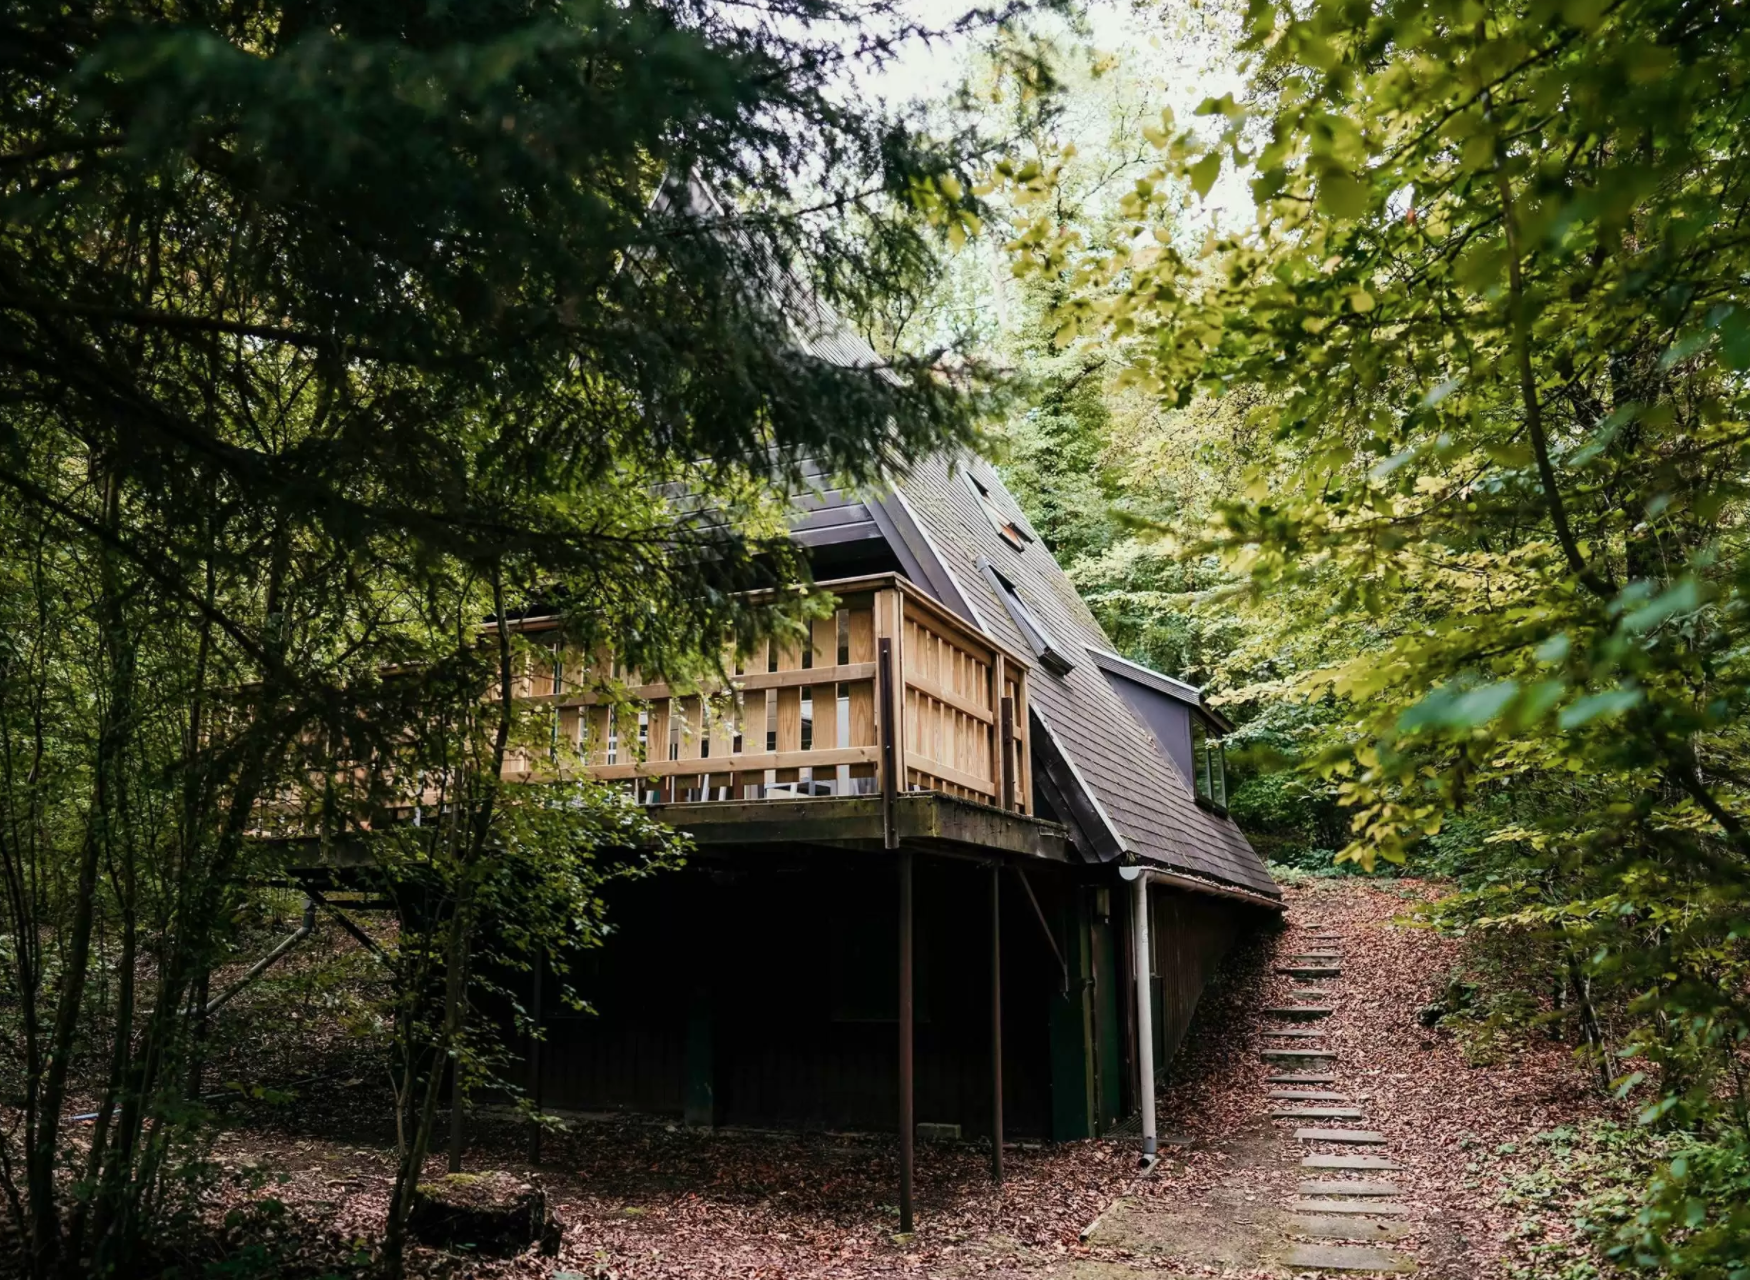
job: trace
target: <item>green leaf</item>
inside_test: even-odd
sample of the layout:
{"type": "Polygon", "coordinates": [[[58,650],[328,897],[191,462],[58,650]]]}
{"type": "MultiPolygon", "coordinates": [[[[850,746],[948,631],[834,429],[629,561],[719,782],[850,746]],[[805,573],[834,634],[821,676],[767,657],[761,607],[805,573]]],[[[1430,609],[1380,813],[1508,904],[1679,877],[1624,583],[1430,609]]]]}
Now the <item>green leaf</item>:
{"type": "Polygon", "coordinates": [[[1458,693],[1447,687],[1436,689],[1400,715],[1397,724],[1401,732],[1410,733],[1431,728],[1472,729],[1484,725],[1499,717],[1520,691],[1516,681],[1508,680],[1458,693]]]}
{"type": "Polygon", "coordinates": [[[1620,625],[1624,632],[1643,633],[1652,629],[1674,615],[1693,611],[1701,602],[1701,587],[1694,578],[1687,576],[1648,603],[1624,617],[1620,625]]]}
{"type": "Polygon", "coordinates": [[[1609,719],[1617,717],[1641,703],[1645,699],[1641,690],[1620,688],[1584,696],[1563,710],[1558,717],[1558,725],[1564,730],[1574,729],[1600,718],[1609,719]]]}
{"type": "Polygon", "coordinates": [[[1566,682],[1558,680],[1544,680],[1535,683],[1524,690],[1512,709],[1512,718],[1515,725],[1521,728],[1529,727],[1544,717],[1560,700],[1567,692],[1569,687],[1566,682]]]}
{"type": "Polygon", "coordinates": [[[1336,218],[1350,220],[1361,218],[1367,212],[1369,194],[1367,185],[1346,174],[1334,172],[1322,179],[1319,185],[1318,204],[1321,209],[1336,218]]]}
{"type": "Polygon", "coordinates": [[[1718,325],[1718,348],[1722,362],[1729,368],[1736,371],[1750,370],[1750,312],[1741,307],[1731,308],[1718,325]]]}
{"type": "Polygon", "coordinates": [[[1189,168],[1188,174],[1193,187],[1199,197],[1207,197],[1221,171],[1222,157],[1220,152],[1211,152],[1189,168]]]}
{"type": "Polygon", "coordinates": [[[1443,381],[1427,392],[1420,403],[1421,408],[1433,408],[1442,402],[1463,384],[1463,375],[1458,375],[1443,381]]]}
{"type": "Polygon", "coordinates": [[[1567,634],[1561,633],[1549,637],[1539,644],[1534,651],[1534,655],[1538,661],[1548,663],[1562,662],[1568,655],[1572,646],[1570,638],[1567,634]]]}

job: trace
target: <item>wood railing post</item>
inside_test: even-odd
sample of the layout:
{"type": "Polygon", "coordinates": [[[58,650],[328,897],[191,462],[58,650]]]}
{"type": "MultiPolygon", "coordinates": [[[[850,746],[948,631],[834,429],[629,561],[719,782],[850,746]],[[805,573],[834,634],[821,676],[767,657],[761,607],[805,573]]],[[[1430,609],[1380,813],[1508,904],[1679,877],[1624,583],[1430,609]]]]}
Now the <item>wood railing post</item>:
{"type": "Polygon", "coordinates": [[[1011,811],[1015,809],[1015,746],[1014,699],[1008,696],[1002,696],[1000,704],[1000,748],[1002,760],[1000,773],[1001,807],[1011,811]]]}
{"type": "Polygon", "coordinates": [[[880,725],[881,770],[880,785],[884,847],[888,849],[898,849],[899,840],[896,822],[897,776],[899,768],[898,735],[898,719],[895,707],[895,665],[892,638],[882,635],[877,642],[877,672],[880,725]]]}

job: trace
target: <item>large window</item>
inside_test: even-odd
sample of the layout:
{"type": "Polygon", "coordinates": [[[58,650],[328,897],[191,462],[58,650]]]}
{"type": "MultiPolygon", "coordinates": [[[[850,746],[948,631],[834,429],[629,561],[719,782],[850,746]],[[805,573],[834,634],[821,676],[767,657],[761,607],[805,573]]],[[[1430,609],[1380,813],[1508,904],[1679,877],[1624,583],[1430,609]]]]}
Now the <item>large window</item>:
{"type": "Polygon", "coordinates": [[[1227,810],[1227,786],[1225,774],[1225,757],[1221,739],[1210,734],[1207,725],[1198,717],[1193,714],[1191,726],[1194,786],[1199,802],[1222,812],[1227,810]]]}

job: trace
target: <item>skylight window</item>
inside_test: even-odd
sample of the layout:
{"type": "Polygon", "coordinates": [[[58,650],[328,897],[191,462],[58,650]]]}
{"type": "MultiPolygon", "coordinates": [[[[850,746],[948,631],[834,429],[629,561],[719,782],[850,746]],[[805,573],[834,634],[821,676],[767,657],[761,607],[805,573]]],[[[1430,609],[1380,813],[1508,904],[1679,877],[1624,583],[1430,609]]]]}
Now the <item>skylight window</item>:
{"type": "Polygon", "coordinates": [[[969,470],[963,474],[969,488],[977,499],[984,514],[1003,539],[1016,550],[1024,550],[1035,540],[1017,522],[1006,515],[997,504],[989,488],[985,485],[969,470]]]}
{"type": "Polygon", "coordinates": [[[1067,650],[1057,642],[1026,601],[1016,586],[987,560],[980,560],[980,566],[1010,616],[1043,667],[1055,675],[1063,676],[1073,669],[1074,664],[1067,655],[1067,650]]]}

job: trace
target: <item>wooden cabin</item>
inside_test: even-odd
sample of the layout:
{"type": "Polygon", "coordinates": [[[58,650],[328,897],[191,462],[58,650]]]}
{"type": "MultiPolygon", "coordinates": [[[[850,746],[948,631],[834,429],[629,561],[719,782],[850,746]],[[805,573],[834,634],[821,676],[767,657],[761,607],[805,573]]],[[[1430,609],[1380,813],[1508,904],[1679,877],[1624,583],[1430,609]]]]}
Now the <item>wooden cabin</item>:
{"type": "Polygon", "coordinates": [[[811,642],[742,658],[730,689],[708,698],[637,684],[637,726],[584,690],[531,689],[555,700],[597,777],[620,780],[699,844],[687,870],[625,885],[609,903],[615,934],[576,980],[596,1011],[584,1017],[548,1012],[535,1089],[547,1108],[667,1114],[688,1124],[927,1132],[1069,1140],[1113,1132],[1141,1108],[1152,1139],[1148,1084],[1173,1057],[1213,967],[1238,936],[1279,908],[1279,890],[1227,812],[1219,736],[1229,727],[1190,686],[1120,656],[992,470],[977,457],[933,458],[883,493],[849,494],[824,486],[798,500],[793,530],[840,607],[814,625],[811,642]]]}
{"type": "MultiPolygon", "coordinates": [[[[824,477],[794,501],[793,535],[838,603],[803,642],[739,657],[728,689],[678,690],[623,672],[632,703],[601,699],[599,670],[530,672],[522,695],[552,702],[558,734],[578,745],[593,775],[619,783],[697,842],[686,869],[617,885],[607,902],[613,934],[570,975],[592,1013],[540,1008],[545,1042],[531,1055],[528,1088],[549,1111],[646,1113],[698,1126],[755,1126],[898,1132],[902,1151],[901,1217],[910,1225],[910,1145],[918,1131],[986,1140],[1003,1136],[1062,1141],[1131,1130],[1153,1151],[1153,1086],[1181,1042],[1212,969],[1238,938],[1280,909],[1280,891],[1226,810],[1220,738],[1229,727],[1192,687],[1120,656],[993,470],[977,457],[939,455],[878,492],[841,492],[824,477]]],[[[875,362],[875,355],[826,318],[827,338],[800,338],[821,358],[875,362]]],[[[543,763],[520,758],[511,773],[534,779],[543,763]]]]}

